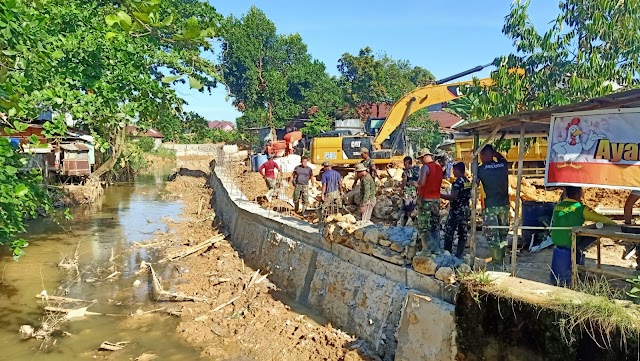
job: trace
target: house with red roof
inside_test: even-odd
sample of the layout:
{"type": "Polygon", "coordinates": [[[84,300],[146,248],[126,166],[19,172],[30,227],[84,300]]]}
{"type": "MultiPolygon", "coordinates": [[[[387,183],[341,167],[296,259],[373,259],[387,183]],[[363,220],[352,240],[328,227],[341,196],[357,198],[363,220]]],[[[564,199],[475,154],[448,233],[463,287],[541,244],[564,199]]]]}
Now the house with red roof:
{"type": "Polygon", "coordinates": [[[233,131],[235,128],[235,124],[229,121],[208,121],[207,124],[209,129],[219,129],[225,131],[233,131]]]}

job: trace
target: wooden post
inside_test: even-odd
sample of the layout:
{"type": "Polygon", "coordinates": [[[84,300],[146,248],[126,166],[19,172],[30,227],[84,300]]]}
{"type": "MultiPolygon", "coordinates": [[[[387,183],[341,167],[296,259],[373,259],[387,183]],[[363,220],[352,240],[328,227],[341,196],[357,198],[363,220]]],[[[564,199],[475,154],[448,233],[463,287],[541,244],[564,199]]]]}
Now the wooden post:
{"type": "Polygon", "coordinates": [[[475,263],[476,253],[476,232],[477,223],[476,219],[477,217],[478,183],[477,177],[478,171],[478,159],[477,148],[479,145],[479,134],[475,132],[474,137],[474,150],[472,154],[472,163],[471,167],[472,179],[472,188],[471,197],[472,201],[471,208],[471,223],[470,240],[471,268],[473,269],[475,263]]]}
{"type": "Polygon", "coordinates": [[[571,276],[572,284],[571,282],[572,287],[575,287],[577,280],[578,276],[577,261],[577,238],[575,230],[572,230],[572,237],[571,258],[571,262],[572,266],[571,270],[572,274],[572,278],[571,276]]]}
{"type": "Polygon", "coordinates": [[[520,214],[521,202],[520,196],[521,194],[521,186],[523,170],[524,147],[525,133],[525,128],[524,123],[520,123],[519,151],[517,181],[515,200],[515,212],[513,228],[512,250],[511,261],[511,273],[514,277],[516,273],[516,263],[517,253],[519,224],[521,220],[520,214]]]}

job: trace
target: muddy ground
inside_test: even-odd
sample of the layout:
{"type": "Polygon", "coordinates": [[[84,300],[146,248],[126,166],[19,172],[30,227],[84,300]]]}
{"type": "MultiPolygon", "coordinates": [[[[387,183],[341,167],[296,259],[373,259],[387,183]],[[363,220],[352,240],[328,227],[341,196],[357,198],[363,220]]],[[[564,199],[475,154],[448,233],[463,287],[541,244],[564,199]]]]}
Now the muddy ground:
{"type": "MultiPolygon", "coordinates": [[[[379,358],[366,355],[361,342],[326,323],[322,318],[307,312],[300,312],[299,306],[293,305],[296,312],[284,302],[285,298],[281,291],[266,278],[262,279],[263,272],[249,268],[227,241],[223,240],[217,243],[209,250],[198,256],[191,256],[175,263],[179,271],[172,281],[177,291],[204,297],[210,302],[182,303],[182,320],[175,331],[188,343],[202,348],[202,356],[212,359],[222,360],[374,360],[379,358]]],[[[169,222],[170,233],[166,236],[174,238],[184,245],[193,245],[209,239],[218,232],[212,227],[213,211],[209,205],[211,190],[205,187],[205,179],[179,176],[174,181],[167,183],[168,196],[181,200],[184,204],[183,213],[179,222],[169,222]]]]}

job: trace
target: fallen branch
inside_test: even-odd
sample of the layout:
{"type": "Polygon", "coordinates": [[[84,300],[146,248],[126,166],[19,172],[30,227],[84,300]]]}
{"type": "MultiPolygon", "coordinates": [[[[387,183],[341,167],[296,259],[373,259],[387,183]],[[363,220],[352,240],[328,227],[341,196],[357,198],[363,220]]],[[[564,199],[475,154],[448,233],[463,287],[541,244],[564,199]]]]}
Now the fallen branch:
{"type": "Polygon", "coordinates": [[[66,303],[95,303],[98,301],[96,300],[87,300],[64,297],[58,296],[43,295],[42,293],[37,295],[36,294],[36,298],[45,300],[50,301],[54,301],[66,303]]]}
{"type": "Polygon", "coordinates": [[[212,312],[216,312],[229,305],[236,301],[236,300],[240,298],[240,295],[239,295],[224,303],[218,306],[211,311],[212,312]]]}
{"type": "Polygon", "coordinates": [[[149,270],[149,274],[151,279],[152,291],[152,299],[155,301],[173,301],[178,302],[185,301],[202,302],[206,302],[206,299],[201,297],[189,295],[182,293],[178,293],[176,292],[172,293],[164,289],[152,266],[150,264],[146,264],[149,270]]]}
{"type": "Polygon", "coordinates": [[[105,278],[105,280],[109,280],[119,275],[121,273],[118,271],[116,271],[114,272],[105,278]]]}
{"type": "Polygon", "coordinates": [[[80,318],[86,316],[90,316],[94,315],[99,316],[106,316],[121,317],[126,315],[116,314],[109,314],[87,311],[87,307],[76,309],[69,309],[57,307],[48,306],[43,309],[46,311],[60,313],[66,313],[66,319],[80,318]]]}
{"type": "Polygon", "coordinates": [[[188,256],[199,251],[206,250],[214,244],[224,239],[224,235],[217,235],[199,244],[185,249],[172,252],[168,253],[166,257],[163,261],[174,261],[188,256]]]}
{"type": "Polygon", "coordinates": [[[266,279],[271,273],[266,274],[258,277],[260,270],[258,269],[252,276],[249,281],[243,289],[239,294],[228,301],[218,306],[211,311],[212,313],[218,311],[231,304],[241,297],[243,293],[249,290],[252,286],[260,283],[266,279]]]}

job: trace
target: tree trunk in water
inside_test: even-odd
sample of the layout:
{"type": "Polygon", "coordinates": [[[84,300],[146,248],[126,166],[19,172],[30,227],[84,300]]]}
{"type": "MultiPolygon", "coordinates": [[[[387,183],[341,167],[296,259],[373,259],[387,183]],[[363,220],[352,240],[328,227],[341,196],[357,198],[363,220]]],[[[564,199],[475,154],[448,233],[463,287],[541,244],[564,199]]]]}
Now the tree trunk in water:
{"type": "Polygon", "coordinates": [[[99,179],[105,174],[111,171],[115,165],[116,162],[122,152],[124,144],[125,133],[123,129],[117,129],[114,139],[114,143],[112,146],[113,151],[111,157],[89,176],[90,179],[99,179]]]}

